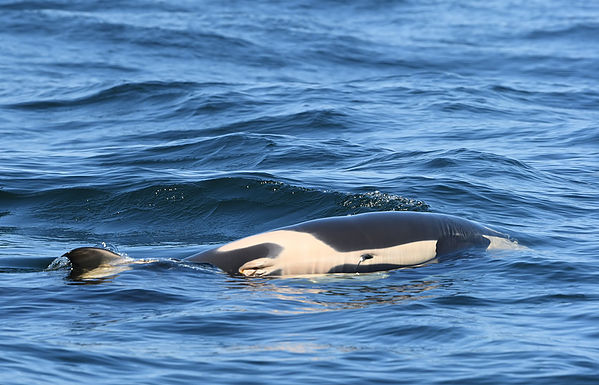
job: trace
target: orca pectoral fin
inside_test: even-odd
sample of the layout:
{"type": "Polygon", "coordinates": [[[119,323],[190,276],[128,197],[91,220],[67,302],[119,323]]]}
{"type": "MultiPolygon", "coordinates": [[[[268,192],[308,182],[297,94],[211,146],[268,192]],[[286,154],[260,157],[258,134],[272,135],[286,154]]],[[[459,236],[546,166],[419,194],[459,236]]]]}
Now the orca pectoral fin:
{"type": "Polygon", "coordinates": [[[239,267],[239,273],[245,276],[262,276],[271,274],[274,270],[273,268],[275,265],[274,258],[267,258],[260,258],[252,260],[239,267]]]}

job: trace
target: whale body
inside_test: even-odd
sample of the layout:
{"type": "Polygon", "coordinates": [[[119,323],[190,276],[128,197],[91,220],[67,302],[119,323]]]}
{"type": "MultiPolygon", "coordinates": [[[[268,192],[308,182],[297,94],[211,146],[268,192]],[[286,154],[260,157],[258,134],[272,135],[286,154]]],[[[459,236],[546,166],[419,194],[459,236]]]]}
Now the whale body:
{"type": "Polygon", "coordinates": [[[471,221],[447,215],[417,212],[377,212],[350,216],[334,217],[314,220],[247,237],[191,256],[187,260],[200,263],[209,263],[233,275],[257,276],[278,275],[283,276],[334,273],[357,273],[383,271],[424,264],[439,257],[454,254],[467,249],[482,249],[505,246],[508,237],[496,231],[471,221]]]}
{"type": "MultiPolygon", "coordinates": [[[[313,220],[250,236],[200,252],[185,259],[185,261],[212,265],[232,275],[255,276],[291,276],[334,273],[363,273],[390,270],[421,265],[441,257],[456,254],[469,249],[510,248],[515,244],[505,235],[475,222],[449,215],[417,212],[377,212],[349,216],[333,217],[313,220]]],[[[122,266],[125,262],[119,255],[103,249],[85,247],[72,250],[64,255],[71,261],[74,271],[85,274],[95,269],[112,265],[122,266]]]]}

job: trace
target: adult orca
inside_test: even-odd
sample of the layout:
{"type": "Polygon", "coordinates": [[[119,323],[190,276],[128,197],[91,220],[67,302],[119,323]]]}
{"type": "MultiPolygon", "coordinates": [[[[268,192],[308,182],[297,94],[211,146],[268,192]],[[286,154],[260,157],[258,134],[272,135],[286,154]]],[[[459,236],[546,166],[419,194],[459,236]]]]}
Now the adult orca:
{"type": "MultiPolygon", "coordinates": [[[[417,212],[375,212],[364,214],[317,219],[250,236],[189,256],[185,261],[212,265],[232,275],[255,276],[290,276],[333,273],[367,273],[421,265],[440,257],[459,253],[469,249],[511,248],[516,245],[505,235],[475,222],[448,215],[417,212]]],[[[95,270],[113,267],[122,267],[136,260],[126,259],[110,251],[98,248],[82,247],[64,254],[72,263],[72,276],[79,277],[92,274],[95,270]]]]}

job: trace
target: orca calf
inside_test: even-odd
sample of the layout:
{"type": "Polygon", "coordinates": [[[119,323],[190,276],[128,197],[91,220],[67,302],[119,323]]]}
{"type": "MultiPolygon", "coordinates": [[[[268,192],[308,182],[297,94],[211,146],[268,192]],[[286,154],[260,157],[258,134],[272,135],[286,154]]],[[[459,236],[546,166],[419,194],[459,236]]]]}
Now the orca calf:
{"type": "MultiPolygon", "coordinates": [[[[210,264],[232,275],[255,276],[291,276],[333,273],[367,273],[421,265],[440,257],[459,253],[469,249],[512,248],[516,245],[503,234],[474,222],[448,215],[417,212],[375,212],[350,216],[334,217],[313,220],[250,236],[196,254],[184,259],[189,262],[210,264]]],[[[88,247],[81,247],[64,254],[72,264],[72,277],[95,276],[94,271],[107,271],[111,267],[121,267],[136,262],[105,249],[88,247]]]]}

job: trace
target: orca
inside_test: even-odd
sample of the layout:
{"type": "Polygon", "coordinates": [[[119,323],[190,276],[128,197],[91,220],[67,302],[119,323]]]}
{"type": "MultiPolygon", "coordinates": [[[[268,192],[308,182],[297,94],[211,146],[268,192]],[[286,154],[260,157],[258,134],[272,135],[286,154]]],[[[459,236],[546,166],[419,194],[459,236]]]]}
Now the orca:
{"type": "MultiPolygon", "coordinates": [[[[335,273],[367,273],[422,265],[436,260],[440,257],[454,255],[470,249],[501,249],[517,247],[517,243],[510,240],[508,236],[472,221],[449,215],[421,212],[401,212],[391,211],[325,218],[313,220],[246,237],[226,244],[208,249],[184,259],[184,261],[212,265],[231,275],[254,277],[263,276],[296,276],[335,273]]],[[[120,270],[132,261],[108,250],[82,246],[63,255],[71,261],[73,277],[94,276],[94,271],[105,270],[111,266],[119,266],[120,270]]]]}

